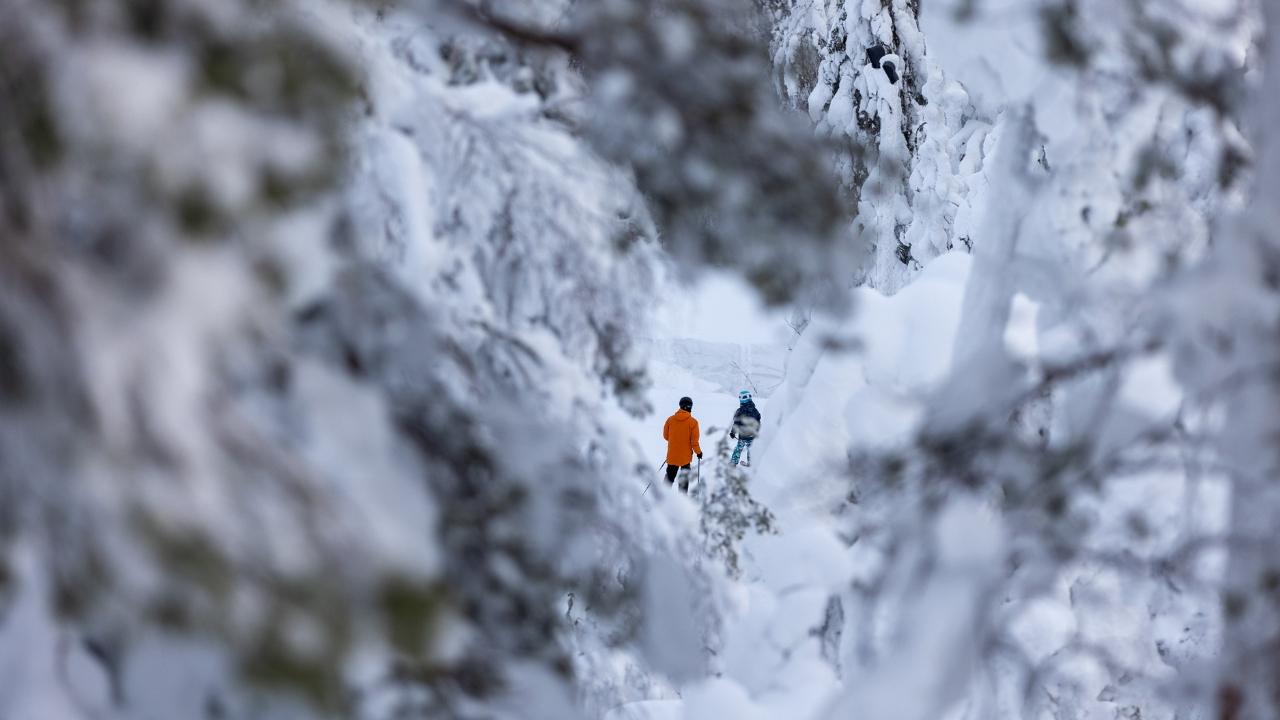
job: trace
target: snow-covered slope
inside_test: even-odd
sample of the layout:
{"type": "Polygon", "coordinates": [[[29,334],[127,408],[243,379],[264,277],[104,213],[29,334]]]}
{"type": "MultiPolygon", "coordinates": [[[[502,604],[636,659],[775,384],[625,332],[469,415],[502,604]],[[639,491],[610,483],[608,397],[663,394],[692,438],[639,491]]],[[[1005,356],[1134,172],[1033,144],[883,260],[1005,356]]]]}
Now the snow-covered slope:
{"type": "MultiPolygon", "coordinates": [[[[766,423],[753,452],[753,467],[743,471],[749,490],[777,513],[777,534],[749,535],[744,543],[744,567],[724,623],[724,641],[717,658],[718,677],[686,682],[680,689],[681,699],[628,703],[605,716],[612,720],[661,718],[756,717],[821,718],[842,691],[839,669],[839,641],[845,622],[859,622],[852,616],[829,617],[832,598],[840,596],[857,576],[856,558],[831,511],[844,501],[849,488],[837,469],[847,448],[865,444],[876,446],[908,444],[920,413],[920,398],[947,373],[969,261],[960,253],[931,264],[916,282],[891,298],[868,289],[859,293],[861,311],[853,323],[817,322],[788,357],[788,380],[775,395],[758,403],[766,423]],[[833,349],[828,341],[833,336],[858,339],[862,350],[833,349]],[[938,306],[954,308],[948,313],[935,313],[938,306]]],[[[636,424],[634,431],[653,458],[662,458],[661,424],[680,396],[691,395],[704,431],[703,446],[708,455],[700,471],[712,491],[723,460],[710,450],[724,433],[737,403],[736,394],[698,376],[714,355],[702,355],[692,370],[660,357],[655,359],[650,400],[659,411],[636,424]]],[[[718,359],[726,366],[737,358],[731,345],[718,359]]],[[[654,491],[677,498],[657,480],[654,491]]],[[[766,313],[753,318],[762,325],[772,322],[766,313]]],[[[703,498],[697,492],[688,504],[697,505],[703,498]]]]}
{"type": "Polygon", "coordinates": [[[951,253],[930,264],[913,283],[889,298],[869,288],[858,292],[859,310],[852,323],[816,322],[789,358],[787,378],[772,401],[773,410],[765,422],[766,431],[758,443],[763,461],[759,472],[764,480],[763,495],[775,509],[799,506],[819,515],[844,503],[850,489],[842,471],[851,449],[891,449],[909,446],[917,429],[928,393],[948,374],[970,260],[967,254],[951,253]]]}
{"type": "Polygon", "coordinates": [[[1277,715],[1275,529],[1276,403],[1276,294],[1274,91],[1246,127],[1239,109],[1265,63],[1280,74],[1280,52],[1255,55],[1261,3],[1085,0],[630,0],[82,2],[0,1],[0,704],[4,720],[637,719],[962,720],[1264,719],[1277,715]],[[659,481],[662,422],[684,394],[693,397],[706,454],[689,497],[659,481]],[[754,390],[765,422],[749,468],[727,466],[727,428],[741,387],[754,390]],[[1238,223],[1214,222],[1239,205],[1255,171],[1260,198],[1238,223]]]}

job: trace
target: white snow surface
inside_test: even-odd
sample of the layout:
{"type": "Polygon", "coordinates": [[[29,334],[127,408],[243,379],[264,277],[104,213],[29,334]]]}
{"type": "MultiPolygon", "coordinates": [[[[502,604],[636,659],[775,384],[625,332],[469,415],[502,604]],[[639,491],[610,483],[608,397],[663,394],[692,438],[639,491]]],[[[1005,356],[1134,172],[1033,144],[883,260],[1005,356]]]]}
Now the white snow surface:
{"type": "MultiPolygon", "coordinates": [[[[844,685],[822,654],[819,640],[811,631],[821,623],[829,598],[840,593],[856,574],[855,557],[826,512],[839,498],[843,481],[833,469],[848,447],[903,444],[909,441],[918,421],[923,397],[947,373],[970,259],[959,252],[932,262],[915,282],[890,298],[869,289],[858,291],[859,311],[850,321],[820,320],[806,332],[797,348],[788,355],[787,381],[768,399],[757,399],[765,427],[753,450],[753,466],[748,472],[750,490],[778,514],[781,534],[750,537],[746,543],[746,567],[736,606],[726,621],[726,641],[719,658],[720,676],[683,685],[683,700],[642,701],[615,708],[607,717],[611,720],[732,718],[827,718],[844,685]],[[832,337],[856,340],[857,350],[835,350],[824,347],[832,337]]],[[[657,360],[651,368],[655,380],[649,397],[656,411],[635,424],[636,435],[655,464],[664,454],[661,426],[681,395],[691,395],[703,432],[702,478],[712,484],[715,470],[711,446],[726,431],[737,402],[736,395],[675,365],[657,360]]],[[[964,534],[969,549],[952,561],[960,565],[955,581],[979,591],[986,587],[983,573],[971,576],[964,571],[985,562],[995,550],[976,547],[966,522],[947,517],[940,529],[950,546],[960,549],[954,538],[964,534]]],[[[740,297],[731,290],[721,295],[705,291],[698,299],[703,317],[723,312],[766,325],[777,320],[763,313],[752,316],[734,303],[740,297]]],[[[962,590],[942,585],[920,613],[932,613],[962,590]]],[[[946,616],[960,627],[971,627],[963,613],[974,612],[977,598],[946,616]]],[[[930,644],[913,651],[923,656],[940,646],[930,644]]],[[[924,657],[916,657],[901,668],[919,667],[924,657]]],[[[724,363],[734,360],[733,346],[726,346],[724,363]]]]}
{"type": "MultiPolygon", "coordinates": [[[[526,352],[537,359],[540,384],[528,391],[548,417],[586,438],[582,452],[603,467],[601,523],[625,523],[643,561],[617,572],[644,578],[635,628],[599,630],[570,602],[578,672],[592,690],[619,703],[598,709],[605,720],[835,720],[1010,720],[1018,718],[1182,717],[1163,693],[1178,667],[1202,662],[1217,618],[1168,580],[1124,571],[1137,558],[1172,556],[1181,541],[1222,531],[1231,494],[1194,451],[1123,475],[1123,481],[1081,490],[1064,523],[1080,520],[1080,554],[1056,566],[1020,556],[1033,544],[1025,519],[1000,513],[1002,487],[948,497],[937,508],[880,506],[852,464],[861,455],[917,454],[922,431],[966,427],[991,399],[1019,395],[1046,372],[1123,341],[1135,328],[1164,257],[1163,232],[1181,226],[1190,248],[1205,241],[1208,226],[1198,214],[1152,220],[1142,228],[1161,242],[1110,245],[1097,239],[1125,213],[1116,166],[1132,161],[1146,137],[1183,119],[1152,102],[1111,123],[1103,100],[1044,62],[1036,14],[1026,2],[988,0],[984,9],[1000,22],[953,24],[948,3],[925,2],[920,29],[907,22],[897,62],[917,63],[931,103],[920,117],[931,127],[907,183],[913,199],[863,197],[863,221],[883,229],[901,225],[926,263],[903,269],[883,246],[879,287],[854,289],[855,312],[846,318],[816,314],[800,334],[738,277],[708,270],[687,287],[620,263],[610,254],[612,219],[631,202],[612,169],[544,111],[536,96],[493,78],[455,87],[403,60],[440,63],[434,48],[414,50],[395,21],[336,29],[368,69],[369,117],[355,129],[357,185],[349,192],[356,220],[383,230],[362,236],[360,252],[383,263],[410,292],[472,334],[512,328],[510,373],[521,373],[526,352]],[[743,388],[753,390],[764,421],[748,468],[739,468],[753,497],[774,513],[776,533],[745,532],[739,577],[730,578],[697,544],[707,500],[726,475],[717,455],[743,388]],[[648,356],[647,411],[629,416],[583,368],[598,359],[589,326],[612,313],[648,356]],[[685,394],[693,398],[705,455],[688,498],[661,482],[662,424],[685,394]],[[522,252],[598,269],[576,286],[515,270],[522,252]],[[502,231],[500,218],[519,227],[515,262],[475,240],[502,231]],[[618,296],[648,300],[650,312],[591,305],[618,296]],[[913,547],[888,547],[889,526],[912,528],[913,547]],[[582,242],[559,246],[561,223],[572,223],[582,242]],[[638,463],[654,482],[644,492],[626,466],[638,463]],[[1039,663],[1059,671],[1046,680],[1031,675],[1039,663]],[[554,314],[563,338],[538,324],[554,314]],[[947,242],[973,234],[974,251],[947,242]]],[[[216,249],[193,251],[175,264],[168,301],[133,319],[126,334],[98,314],[82,324],[85,339],[99,352],[87,384],[111,445],[127,446],[126,368],[139,368],[167,445],[184,450],[190,487],[148,489],[177,514],[235,518],[236,501],[200,438],[184,432],[207,389],[199,357],[231,330],[254,299],[232,258],[216,249]],[[145,370],[169,368],[152,388],[145,370]]],[[[313,468],[320,497],[344,509],[333,531],[400,574],[430,580],[443,572],[445,549],[426,541],[441,522],[376,393],[325,365],[297,364],[299,459],[313,468]]],[[[112,717],[109,682],[99,663],[63,640],[36,552],[20,542],[9,558],[17,589],[0,629],[0,717],[16,720],[112,717]]],[[[1066,451],[1085,438],[1118,455],[1179,416],[1189,398],[1173,354],[1157,348],[1120,368],[1053,386],[1020,421],[1045,437],[1041,451],[1066,451]]],[[[236,108],[203,102],[194,106],[196,135],[184,151],[156,160],[158,174],[177,186],[197,173],[229,211],[247,204],[251,169],[305,167],[316,149],[282,127],[268,146],[251,142],[236,108]]],[[[89,47],[95,69],[70,88],[101,112],[102,124],[78,130],[136,142],[189,93],[187,68],[137,49],[89,47]],[[129,95],[111,95],[125,75],[142,79],[129,95]]],[[[124,691],[155,717],[195,717],[202,709],[196,690],[227,678],[226,658],[197,641],[149,634],[119,670],[124,691]]],[[[902,119],[887,77],[845,64],[833,84],[813,87],[806,104],[822,133],[851,132],[867,107],[888,125],[902,119]]],[[[581,708],[544,666],[512,662],[497,717],[576,718],[581,708]]],[[[320,221],[305,214],[287,219],[278,250],[307,268],[288,293],[297,308],[332,284],[331,261],[307,237],[320,221]]],[[[268,504],[256,509],[277,530],[264,542],[228,531],[228,546],[298,572],[315,559],[299,533],[268,504]]],[[[540,552],[592,558],[603,551],[578,538],[562,547],[550,498],[537,497],[525,542],[540,552]]],[[[849,37],[881,38],[908,0],[848,2],[849,37]]],[[[462,618],[446,615],[434,651],[449,659],[472,630],[462,618]]],[[[667,41],[672,55],[694,53],[688,30],[674,20],[667,41]]],[[[1196,581],[1221,575],[1221,556],[1195,560],[1196,581]]],[[[908,149],[887,132],[878,151],[888,157],[908,149]]],[[[542,469],[538,444],[524,443],[522,461],[542,469]]],[[[806,22],[822,26],[833,3],[822,3],[806,22]]],[[[288,639],[305,647],[310,629],[296,625],[288,639]]],[[[502,345],[472,342],[477,355],[502,345]]]]}

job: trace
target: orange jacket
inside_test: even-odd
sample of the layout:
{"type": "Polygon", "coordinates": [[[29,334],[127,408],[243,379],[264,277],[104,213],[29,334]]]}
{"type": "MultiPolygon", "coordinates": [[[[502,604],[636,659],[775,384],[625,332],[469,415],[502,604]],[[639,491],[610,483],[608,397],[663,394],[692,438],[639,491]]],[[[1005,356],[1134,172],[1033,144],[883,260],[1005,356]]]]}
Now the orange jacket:
{"type": "Polygon", "coordinates": [[[663,438],[668,441],[668,448],[666,462],[670,465],[682,466],[690,464],[694,455],[702,454],[699,442],[700,431],[698,421],[687,411],[681,409],[667,419],[663,431],[663,438]]]}

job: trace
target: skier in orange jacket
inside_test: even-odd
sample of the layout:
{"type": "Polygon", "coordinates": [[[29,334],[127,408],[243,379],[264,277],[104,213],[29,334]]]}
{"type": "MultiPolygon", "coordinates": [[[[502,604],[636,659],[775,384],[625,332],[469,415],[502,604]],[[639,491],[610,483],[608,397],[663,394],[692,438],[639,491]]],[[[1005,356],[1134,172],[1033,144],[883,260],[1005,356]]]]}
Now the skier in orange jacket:
{"type": "MultiPolygon", "coordinates": [[[[663,431],[663,438],[668,441],[666,482],[670,485],[674,484],[676,476],[680,470],[689,471],[694,454],[700,461],[702,454],[699,442],[700,431],[698,422],[691,414],[693,402],[690,397],[682,397],[679,402],[679,410],[666,421],[663,431]]],[[[688,472],[681,476],[680,488],[681,492],[688,492],[688,472]]]]}

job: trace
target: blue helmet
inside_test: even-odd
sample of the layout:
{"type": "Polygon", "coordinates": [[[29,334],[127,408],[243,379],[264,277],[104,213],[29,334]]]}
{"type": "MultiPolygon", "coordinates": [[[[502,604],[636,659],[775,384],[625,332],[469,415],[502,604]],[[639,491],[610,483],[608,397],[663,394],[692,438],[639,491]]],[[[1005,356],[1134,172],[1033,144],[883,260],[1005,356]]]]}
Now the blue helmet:
{"type": "Polygon", "coordinates": [[[752,395],[750,391],[744,389],[739,392],[739,400],[740,404],[744,404],[748,403],[752,401],[752,395]]]}

